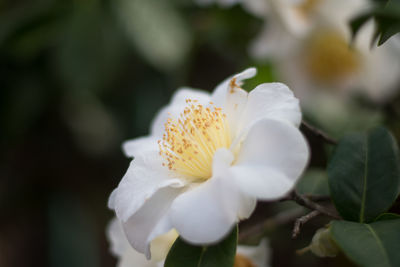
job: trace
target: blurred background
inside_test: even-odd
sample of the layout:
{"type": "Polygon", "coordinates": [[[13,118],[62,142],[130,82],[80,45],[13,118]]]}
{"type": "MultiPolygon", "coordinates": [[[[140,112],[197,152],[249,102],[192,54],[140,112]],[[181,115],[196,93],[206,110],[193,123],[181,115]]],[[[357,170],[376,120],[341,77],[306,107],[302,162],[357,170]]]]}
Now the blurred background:
{"type": "MultiPolygon", "coordinates": [[[[258,67],[258,75],[244,86],[249,90],[261,82],[282,81],[296,83],[284,77],[274,59],[256,60],[249,51],[249,43],[256,39],[265,27],[264,17],[249,12],[243,5],[223,6],[212,4],[204,6],[191,1],[176,0],[0,0],[0,217],[0,266],[11,267],[33,266],[74,267],[116,266],[116,260],[109,252],[109,245],[105,235],[106,226],[114,215],[107,207],[108,196],[126,171],[130,160],[125,158],[121,150],[121,143],[125,140],[147,134],[151,120],[159,108],[168,103],[171,94],[182,85],[210,91],[225,78],[250,66],[258,67]]],[[[330,120],[322,116],[321,106],[305,108],[305,119],[336,137],[349,130],[364,129],[377,124],[385,124],[400,138],[400,103],[398,89],[384,100],[376,102],[357,96],[345,110],[334,103],[330,107],[330,120]]],[[[308,245],[315,230],[325,222],[323,218],[309,222],[295,241],[290,240],[292,222],[275,229],[269,235],[273,252],[271,266],[351,266],[343,256],[333,259],[320,259],[311,254],[297,256],[294,251],[308,245]]],[[[326,168],[327,149],[322,142],[306,132],[313,154],[311,169],[326,168]]],[[[260,220],[290,207],[261,203],[253,217],[253,221],[260,220]]]]}

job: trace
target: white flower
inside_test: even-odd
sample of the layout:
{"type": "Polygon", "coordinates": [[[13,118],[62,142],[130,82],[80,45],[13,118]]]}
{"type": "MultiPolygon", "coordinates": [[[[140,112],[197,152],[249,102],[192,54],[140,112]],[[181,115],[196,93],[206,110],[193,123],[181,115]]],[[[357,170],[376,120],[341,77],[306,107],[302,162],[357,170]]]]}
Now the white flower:
{"type": "Polygon", "coordinates": [[[374,34],[374,22],[370,21],[357,35],[356,41],[352,45],[349,24],[351,19],[360,14],[371,6],[371,1],[365,0],[236,0],[235,3],[241,3],[246,10],[255,15],[264,18],[265,22],[262,32],[249,46],[249,54],[256,60],[272,59],[277,67],[278,74],[283,81],[295,89],[296,96],[302,99],[303,106],[306,107],[320,101],[330,101],[330,98],[339,96],[347,98],[355,93],[361,94],[378,103],[383,102],[393,96],[398,88],[400,68],[400,40],[394,36],[381,46],[371,49],[370,45],[374,34]],[[326,91],[330,91],[327,95],[326,91]]]}
{"type": "MultiPolygon", "coordinates": [[[[117,267],[162,267],[169,250],[178,236],[177,232],[173,230],[159,237],[152,242],[151,243],[151,249],[153,257],[148,261],[144,255],[134,250],[129,244],[124,233],[120,222],[114,217],[109,224],[106,231],[107,237],[111,245],[110,249],[112,254],[118,259],[117,267]]],[[[261,267],[269,266],[270,256],[270,249],[267,238],[263,238],[258,246],[247,246],[239,245],[237,248],[237,254],[235,258],[235,263],[234,267],[244,267],[248,266],[261,267]]]]}
{"type": "MultiPolygon", "coordinates": [[[[358,34],[354,43],[352,43],[350,29],[348,25],[349,20],[370,6],[369,1],[363,0],[308,0],[298,4],[285,5],[281,4],[271,4],[266,26],[264,30],[251,46],[250,52],[256,59],[270,58],[274,59],[280,76],[290,86],[295,86],[295,94],[302,99],[304,106],[318,101],[316,95],[320,100],[327,90],[331,98],[333,95],[346,97],[356,92],[362,94],[377,102],[383,102],[393,95],[399,81],[400,65],[400,42],[395,38],[390,39],[383,46],[371,48],[370,46],[374,31],[374,22],[370,21],[358,34]]],[[[276,1],[270,0],[270,4],[276,1]]]]}
{"type": "Polygon", "coordinates": [[[173,97],[171,103],[162,109],[153,121],[150,135],[126,142],[123,146],[126,155],[134,157],[125,175],[118,186],[110,196],[109,207],[115,210],[130,243],[138,251],[150,258],[149,244],[156,237],[174,228],[186,240],[194,244],[205,244],[217,242],[227,234],[238,221],[249,217],[255,207],[256,199],[272,200],[281,197],[291,190],[304,169],[308,160],[309,152],[305,139],[297,128],[302,120],[298,101],[287,86],[279,83],[261,84],[249,93],[240,88],[241,81],[254,76],[256,71],[253,67],[228,79],[218,86],[212,94],[203,91],[187,89],[178,90],[173,97]]]}

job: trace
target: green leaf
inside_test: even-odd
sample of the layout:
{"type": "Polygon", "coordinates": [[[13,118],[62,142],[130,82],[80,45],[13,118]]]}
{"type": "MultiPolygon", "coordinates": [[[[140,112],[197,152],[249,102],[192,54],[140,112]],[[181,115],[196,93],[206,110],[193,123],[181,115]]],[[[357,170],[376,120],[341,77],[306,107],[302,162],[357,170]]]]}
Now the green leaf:
{"type": "Polygon", "coordinates": [[[331,233],[333,238],[337,244],[349,258],[359,265],[365,267],[391,267],[400,266],[400,220],[389,220],[385,221],[380,221],[369,224],[365,224],[343,221],[332,221],[331,233]]]}
{"type": "Polygon", "coordinates": [[[222,267],[232,267],[234,263],[234,259],[236,254],[237,239],[238,231],[236,226],[231,233],[223,240],[217,244],[209,246],[198,246],[189,244],[181,238],[177,239],[171,248],[167,256],[164,267],[211,267],[215,266],[222,267]]]}
{"type": "Polygon", "coordinates": [[[400,215],[399,214],[391,213],[384,213],[380,215],[374,220],[376,221],[391,220],[396,219],[400,219],[400,215]]]}
{"type": "Polygon", "coordinates": [[[304,175],[297,184],[296,189],[298,193],[303,194],[320,195],[324,195],[328,196],[329,194],[328,178],[325,170],[315,169],[309,169],[304,175]]]}
{"type": "Polygon", "coordinates": [[[398,149],[395,141],[391,134],[384,128],[378,127],[366,133],[356,133],[345,136],[340,142],[335,151],[328,168],[329,185],[332,198],[337,209],[342,217],[347,220],[362,222],[370,222],[380,214],[390,208],[399,193],[400,177],[398,159],[398,149]]]}

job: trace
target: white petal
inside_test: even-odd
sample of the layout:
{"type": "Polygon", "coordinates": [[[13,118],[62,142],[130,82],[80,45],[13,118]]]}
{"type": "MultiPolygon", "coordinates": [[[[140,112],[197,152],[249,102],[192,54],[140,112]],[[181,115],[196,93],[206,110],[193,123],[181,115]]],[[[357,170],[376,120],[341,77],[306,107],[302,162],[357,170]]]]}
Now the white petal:
{"type": "Polygon", "coordinates": [[[242,193],[242,192],[231,179],[229,172],[229,169],[234,159],[232,152],[225,148],[221,148],[216,151],[214,155],[213,162],[213,177],[222,177],[224,184],[223,183],[224,200],[229,201],[226,205],[229,209],[235,212],[237,217],[239,220],[246,219],[251,215],[255,208],[256,204],[256,198],[242,193]]]}
{"type": "Polygon", "coordinates": [[[158,267],[158,263],[154,262],[155,261],[150,261],[146,259],[145,255],[142,254],[136,251],[132,248],[130,250],[121,257],[117,264],[117,267],[135,267],[133,266],[142,267],[158,267]]]}
{"type": "Polygon", "coordinates": [[[258,198],[267,199],[275,199],[285,194],[292,188],[304,169],[308,161],[309,155],[309,150],[306,141],[298,129],[289,124],[274,120],[266,119],[262,119],[252,127],[242,145],[234,167],[229,168],[231,173],[240,188],[245,192],[258,198]]]}
{"type": "Polygon", "coordinates": [[[227,96],[229,98],[231,89],[230,84],[232,79],[236,79],[236,83],[240,86],[241,85],[243,80],[251,78],[255,76],[257,72],[256,68],[249,68],[238,74],[232,76],[226,79],[216,87],[211,96],[212,101],[219,107],[223,107],[227,100],[227,96]]]}
{"type": "Polygon", "coordinates": [[[253,77],[256,73],[256,68],[250,68],[238,74],[237,74],[221,83],[214,91],[211,97],[212,102],[214,102],[215,106],[222,108],[224,113],[227,115],[227,119],[233,135],[234,137],[239,131],[239,127],[238,122],[242,116],[243,110],[246,106],[248,93],[239,87],[242,85],[242,80],[247,79],[253,77]]]}
{"type": "Polygon", "coordinates": [[[222,188],[218,179],[211,179],[197,187],[180,195],[180,196],[176,198],[171,208],[171,220],[173,225],[184,239],[191,243],[200,244],[214,243],[220,240],[231,230],[237,219],[233,211],[226,209],[223,197],[221,193],[222,188]]]}
{"type": "Polygon", "coordinates": [[[174,226],[183,238],[189,242],[196,244],[214,243],[218,241],[228,234],[232,227],[239,219],[246,218],[251,214],[255,207],[255,198],[246,196],[237,188],[228,175],[227,171],[232,160],[231,152],[225,149],[220,149],[215,153],[213,165],[213,173],[217,173],[218,176],[212,178],[196,187],[189,190],[176,198],[171,208],[171,220],[174,226]]]}
{"type": "Polygon", "coordinates": [[[124,233],[120,222],[117,218],[113,218],[109,223],[106,230],[106,235],[110,243],[110,249],[113,255],[121,257],[127,250],[128,250],[132,249],[127,240],[124,233]]]}
{"type": "Polygon", "coordinates": [[[262,17],[268,14],[269,9],[269,5],[268,1],[262,0],[246,0],[242,2],[243,6],[248,12],[253,14],[256,16],[262,17]]]}
{"type": "Polygon", "coordinates": [[[165,260],[166,257],[171,247],[179,235],[175,229],[173,229],[168,232],[162,235],[157,237],[153,240],[151,242],[150,248],[151,252],[151,256],[153,261],[160,261],[165,260]]]}
{"type": "Polygon", "coordinates": [[[268,118],[285,121],[297,126],[299,126],[301,122],[301,113],[298,99],[294,96],[292,91],[285,85],[281,83],[265,83],[260,85],[259,85],[249,93],[247,103],[243,117],[244,123],[243,127],[249,127],[257,121],[263,118],[268,118]]]}
{"type": "Polygon", "coordinates": [[[161,109],[156,115],[151,123],[150,134],[156,138],[161,137],[164,132],[165,128],[164,124],[165,124],[170,115],[168,114],[169,106],[166,106],[162,108],[161,109]]]}
{"type": "Polygon", "coordinates": [[[118,186],[115,193],[112,194],[110,204],[115,209],[117,216],[120,220],[125,221],[140,208],[144,205],[147,200],[152,197],[152,195],[162,188],[167,187],[181,187],[184,185],[182,180],[170,178],[167,169],[162,166],[162,158],[156,153],[147,153],[136,157],[131,163],[126,173],[118,186]]]}
{"type": "Polygon", "coordinates": [[[250,246],[238,245],[237,249],[237,253],[250,259],[254,266],[264,267],[266,266],[270,266],[270,262],[271,252],[268,240],[265,238],[263,238],[258,246],[250,246]]]}
{"type": "Polygon", "coordinates": [[[149,136],[145,136],[126,141],[122,144],[122,148],[125,155],[125,156],[130,157],[134,157],[139,154],[144,153],[147,151],[154,151],[158,150],[158,145],[157,141],[160,139],[150,135],[149,136]]]}
{"type": "Polygon", "coordinates": [[[251,165],[244,165],[240,166],[235,166],[230,169],[230,173],[232,178],[236,182],[237,186],[244,193],[262,200],[274,200],[278,198],[283,196],[292,189],[294,185],[294,181],[293,181],[278,171],[275,171],[270,168],[258,165],[253,166],[251,165]]]}
{"type": "Polygon", "coordinates": [[[138,251],[145,254],[148,259],[150,259],[150,242],[157,237],[169,231],[173,228],[171,225],[168,214],[171,204],[173,201],[179,194],[181,190],[178,188],[166,187],[159,190],[150,198],[144,203],[144,205],[123,224],[124,231],[130,244],[138,251]]]}

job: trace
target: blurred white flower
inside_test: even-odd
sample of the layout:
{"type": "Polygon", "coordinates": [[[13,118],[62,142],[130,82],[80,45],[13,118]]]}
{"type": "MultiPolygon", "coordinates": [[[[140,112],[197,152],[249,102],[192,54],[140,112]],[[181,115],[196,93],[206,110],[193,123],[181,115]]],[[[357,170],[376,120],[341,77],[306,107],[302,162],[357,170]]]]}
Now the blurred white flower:
{"type": "MultiPolygon", "coordinates": [[[[121,223],[119,222],[117,218],[113,218],[110,222],[107,228],[106,235],[111,245],[110,248],[111,253],[118,259],[117,267],[162,267],[169,251],[174,242],[178,236],[176,231],[172,230],[166,234],[160,236],[151,242],[152,259],[147,260],[144,254],[142,254],[134,250],[130,245],[123,231],[121,223]]],[[[234,267],[246,267],[250,266],[255,267],[264,267],[269,266],[270,256],[270,249],[268,241],[265,237],[261,241],[258,246],[248,246],[238,245],[237,250],[234,267]]]]}
{"type": "Polygon", "coordinates": [[[272,14],[280,14],[280,18],[269,17],[267,28],[251,47],[251,53],[257,59],[268,58],[274,59],[281,78],[296,89],[295,94],[302,99],[304,106],[314,102],[324,94],[340,96],[348,96],[357,92],[366,96],[376,102],[383,102],[395,93],[396,85],[399,81],[400,65],[400,50],[399,41],[393,38],[380,47],[369,48],[374,30],[374,25],[372,21],[362,28],[352,44],[351,35],[348,23],[351,18],[369,6],[367,1],[359,0],[344,1],[332,0],[308,1],[316,6],[307,15],[307,19],[295,16],[289,12],[277,11],[272,14]],[[302,25],[300,29],[296,29],[297,25],[302,25]]]}
{"type": "Polygon", "coordinates": [[[374,32],[375,22],[371,21],[360,30],[352,44],[349,22],[354,17],[371,7],[371,1],[365,0],[237,0],[236,3],[241,3],[246,10],[255,15],[264,18],[265,22],[261,34],[249,45],[249,54],[256,60],[272,59],[282,80],[295,90],[295,95],[301,99],[304,107],[311,105],[317,101],[332,101],[327,98],[342,96],[346,98],[356,92],[378,103],[386,101],[397,92],[400,76],[400,40],[395,37],[391,38],[383,46],[370,48],[374,32]]]}
{"type": "Polygon", "coordinates": [[[174,228],[187,241],[194,244],[207,244],[217,242],[225,236],[239,220],[248,218],[255,208],[256,199],[272,200],[281,197],[291,190],[307,164],[309,153],[307,144],[298,127],[302,119],[298,101],[288,87],[279,83],[261,84],[249,93],[240,88],[241,81],[254,76],[256,71],[253,67],[221,83],[211,95],[203,90],[181,89],[176,92],[170,104],[162,109],[153,121],[150,135],[125,142],[123,147],[127,156],[134,157],[125,175],[110,197],[109,206],[121,221],[128,240],[135,249],[150,258],[149,244],[156,237],[174,228]]]}

